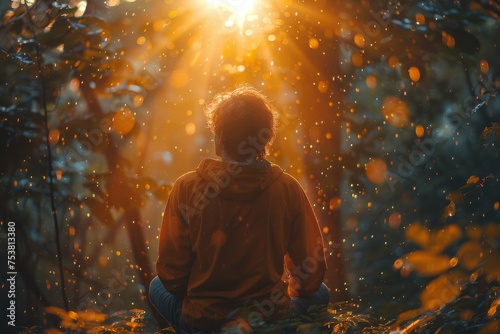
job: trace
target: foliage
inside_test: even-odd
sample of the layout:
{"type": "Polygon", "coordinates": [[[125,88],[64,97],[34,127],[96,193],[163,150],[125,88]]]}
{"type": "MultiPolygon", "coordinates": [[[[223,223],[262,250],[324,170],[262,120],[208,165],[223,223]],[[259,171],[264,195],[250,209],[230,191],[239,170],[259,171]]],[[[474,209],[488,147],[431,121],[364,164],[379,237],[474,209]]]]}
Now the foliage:
{"type": "Polygon", "coordinates": [[[349,291],[356,306],[349,310],[333,304],[319,324],[302,325],[301,330],[331,333],[383,333],[393,331],[420,333],[470,331],[489,333],[498,328],[499,189],[498,185],[500,101],[497,97],[500,68],[498,6],[486,1],[371,1],[318,1],[305,7],[287,0],[266,5],[268,23],[263,29],[253,21],[247,22],[245,34],[225,24],[218,34],[198,36],[192,31],[195,22],[203,29],[215,27],[194,8],[171,1],[126,2],[108,9],[91,0],[83,13],[74,0],[38,1],[29,5],[21,3],[5,12],[0,28],[0,139],[2,143],[0,173],[0,219],[19,222],[17,262],[22,292],[20,304],[33,305],[34,319],[27,315],[25,320],[70,332],[120,333],[158,330],[162,323],[147,317],[145,292],[152,273],[150,251],[156,232],[145,216],[158,213],[170,190],[169,184],[179,171],[172,167],[172,159],[184,170],[188,164],[209,152],[202,124],[195,117],[208,95],[238,81],[251,81],[277,96],[286,116],[272,158],[309,185],[331,252],[329,259],[335,261],[330,278],[341,277],[340,265],[349,265],[349,291]],[[72,311],[58,308],[62,298],[54,259],[62,257],[72,311]],[[63,252],[58,255],[54,227],[50,225],[49,199],[55,199],[63,252]],[[205,58],[200,50],[209,46],[221,50],[205,58]],[[158,138],[170,149],[151,147],[158,138]],[[207,66],[211,59],[221,59],[214,67],[207,66]],[[132,310],[114,313],[112,309],[128,309],[133,304],[132,310]],[[253,33],[263,30],[263,39],[253,33]],[[51,176],[56,189],[50,187],[51,176]]]}
{"type": "Polygon", "coordinates": [[[123,225],[128,232],[130,243],[129,252],[123,251],[124,261],[111,259],[113,268],[128,267],[138,269],[138,287],[124,287],[116,291],[139,290],[144,294],[152,272],[140,211],[148,200],[163,201],[168,196],[169,186],[165,181],[157,181],[141,172],[142,159],[130,159],[130,154],[141,155],[138,151],[146,151],[145,141],[138,143],[137,138],[143,123],[147,118],[149,105],[145,100],[146,93],[153,97],[160,78],[152,76],[147,67],[134,64],[134,58],[126,56],[134,45],[121,38],[123,31],[119,11],[105,20],[89,6],[84,16],[75,1],[38,1],[30,5],[21,3],[6,12],[0,27],[0,111],[2,119],[0,126],[0,139],[4,145],[1,151],[3,164],[0,168],[0,199],[3,203],[0,212],[3,220],[18,222],[18,271],[27,293],[19,295],[19,304],[34,304],[35,313],[41,315],[43,306],[56,305],[65,297],[60,288],[69,283],[70,287],[66,293],[72,297],[72,307],[87,307],[89,290],[101,291],[109,287],[99,281],[100,269],[107,273],[109,256],[103,254],[102,242],[110,243],[123,225]],[[61,272],[53,264],[54,259],[63,259],[62,283],[50,273],[61,272]],[[61,229],[61,234],[47,223],[55,212],[55,226],[61,229]],[[94,236],[88,232],[92,230],[105,232],[106,237],[94,236]],[[56,206],[52,212],[47,203],[53,199],[56,206]],[[54,189],[49,185],[54,181],[54,189]]]}
{"type": "MultiPolygon", "coordinates": [[[[389,314],[420,308],[422,303],[428,306],[441,291],[446,291],[449,303],[460,293],[458,285],[448,289],[445,283],[464,276],[454,271],[459,268],[471,274],[488,254],[478,255],[478,251],[498,252],[498,238],[495,233],[487,236],[483,232],[497,229],[499,220],[498,201],[498,175],[488,176],[498,170],[499,152],[496,145],[484,145],[494,142],[493,128],[499,117],[498,82],[498,60],[490,55],[498,52],[499,25],[496,9],[474,2],[426,2],[409,1],[402,3],[378,3],[366,11],[346,12],[352,20],[351,29],[343,36],[346,47],[344,51],[345,69],[352,74],[352,87],[347,98],[352,111],[346,115],[347,139],[350,145],[342,156],[346,169],[348,196],[344,196],[346,211],[347,252],[351,260],[350,267],[362,277],[351,280],[352,293],[359,296],[365,308],[387,318],[389,314]],[[473,230],[479,233],[475,240],[468,236],[473,230]],[[466,203],[460,204],[460,196],[467,197],[466,203]],[[489,246],[483,245],[489,237],[493,243],[489,246]]],[[[429,308],[435,310],[445,303],[438,303],[429,308]]]]}

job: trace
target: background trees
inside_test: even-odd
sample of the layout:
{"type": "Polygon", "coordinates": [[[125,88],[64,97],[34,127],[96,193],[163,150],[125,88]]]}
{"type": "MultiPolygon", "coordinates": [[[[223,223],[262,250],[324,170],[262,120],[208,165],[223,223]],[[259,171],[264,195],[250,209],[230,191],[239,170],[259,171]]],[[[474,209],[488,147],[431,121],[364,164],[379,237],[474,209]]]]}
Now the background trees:
{"type": "Polygon", "coordinates": [[[297,177],[306,188],[323,226],[330,268],[326,281],[332,288],[332,300],[348,300],[359,304],[359,310],[394,320],[404,310],[417,310],[400,317],[400,322],[464,297],[464,291],[477,297],[491,292],[483,309],[471,307],[476,324],[497,319],[496,311],[486,316],[495,295],[491,286],[498,280],[499,201],[498,180],[498,41],[498,6],[493,2],[408,1],[404,3],[324,0],[306,4],[292,1],[257,2],[244,14],[234,2],[178,1],[69,1],[24,3],[12,2],[12,8],[5,7],[0,37],[0,137],[2,141],[0,211],[2,226],[9,221],[17,222],[19,305],[29,305],[18,320],[23,324],[58,323],[43,313],[58,314],[52,305],[77,311],[92,310],[96,314],[136,308],[148,309],[145,293],[152,274],[161,213],[171,184],[180,174],[196,166],[201,157],[213,154],[208,131],[203,124],[203,106],[215,93],[241,81],[251,82],[274,100],[282,115],[282,122],[271,158],[297,177]],[[479,290],[461,289],[469,282],[490,287],[479,290]]]}

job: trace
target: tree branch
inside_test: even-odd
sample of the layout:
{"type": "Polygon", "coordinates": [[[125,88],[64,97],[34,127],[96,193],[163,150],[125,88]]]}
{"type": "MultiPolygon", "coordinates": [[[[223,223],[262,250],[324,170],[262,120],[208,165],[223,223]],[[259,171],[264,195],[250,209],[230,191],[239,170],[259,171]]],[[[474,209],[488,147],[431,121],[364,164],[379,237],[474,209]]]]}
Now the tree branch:
{"type": "MultiPolygon", "coordinates": [[[[60,276],[62,295],[64,306],[67,311],[69,310],[68,301],[66,294],[64,271],[63,265],[62,252],[60,242],[60,236],[58,219],[55,201],[55,190],[53,176],[53,161],[49,138],[50,136],[50,129],[48,117],[47,101],[45,79],[42,64],[42,58],[39,45],[36,39],[36,33],[33,33],[33,37],[35,41],[36,59],[38,70],[38,78],[40,82],[41,94],[41,105],[43,109],[45,136],[48,164],[48,175],[50,195],[51,211],[54,225],[54,229],[56,246],[60,276]]],[[[29,6],[25,4],[28,15],[27,16],[32,27],[36,27],[32,19],[29,6]]],[[[37,2],[32,6],[36,6],[37,2]]]]}

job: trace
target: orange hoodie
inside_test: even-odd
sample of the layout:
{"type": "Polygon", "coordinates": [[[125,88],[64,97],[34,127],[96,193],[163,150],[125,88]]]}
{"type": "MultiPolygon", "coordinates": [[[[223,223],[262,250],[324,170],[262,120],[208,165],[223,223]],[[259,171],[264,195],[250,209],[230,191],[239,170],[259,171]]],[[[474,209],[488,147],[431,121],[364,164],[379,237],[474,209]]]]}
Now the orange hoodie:
{"type": "Polygon", "coordinates": [[[325,268],[322,239],[316,218],[309,202],[300,184],[278,166],[265,161],[250,166],[224,162],[205,158],[195,171],[184,174],[174,184],[164,213],[159,242],[159,254],[156,265],[159,278],[169,292],[183,299],[183,317],[188,324],[196,328],[206,330],[217,330],[225,323],[238,317],[249,317],[249,321],[279,319],[287,308],[290,296],[307,296],[318,290],[323,279],[325,268]]]}

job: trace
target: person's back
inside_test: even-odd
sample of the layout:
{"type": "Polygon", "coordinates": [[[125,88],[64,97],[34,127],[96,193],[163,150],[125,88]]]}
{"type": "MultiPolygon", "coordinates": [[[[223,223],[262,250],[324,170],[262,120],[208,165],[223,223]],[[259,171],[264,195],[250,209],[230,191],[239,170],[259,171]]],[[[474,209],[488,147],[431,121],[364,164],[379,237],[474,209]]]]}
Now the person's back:
{"type": "Polygon", "coordinates": [[[326,287],[321,285],[325,269],[322,240],[315,216],[302,188],[297,181],[276,165],[269,163],[264,156],[274,134],[275,116],[267,100],[250,86],[241,86],[232,92],[219,95],[208,111],[209,123],[215,135],[216,151],[223,161],[204,159],[195,171],[183,175],[174,184],[165,210],[160,237],[157,265],[158,278],[152,282],[150,293],[153,304],[178,332],[192,332],[199,330],[216,331],[231,320],[242,319],[252,325],[263,321],[270,322],[287,316],[292,296],[292,307],[303,304],[308,298],[317,303],[325,303],[329,300],[326,287]]]}

